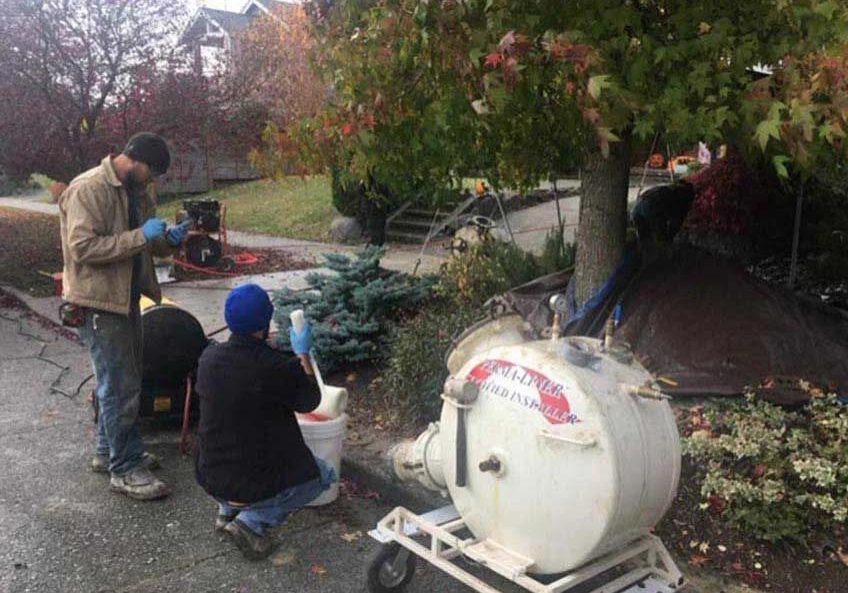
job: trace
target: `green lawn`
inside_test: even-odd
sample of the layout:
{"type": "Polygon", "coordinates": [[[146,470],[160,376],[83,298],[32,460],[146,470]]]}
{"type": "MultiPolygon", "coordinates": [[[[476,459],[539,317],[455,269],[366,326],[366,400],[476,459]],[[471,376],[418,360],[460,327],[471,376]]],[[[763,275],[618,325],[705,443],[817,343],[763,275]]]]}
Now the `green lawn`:
{"type": "Polygon", "coordinates": [[[192,196],[163,196],[158,207],[158,215],[171,223],[183,199],[195,197],[216,199],[227,205],[227,227],[232,230],[260,233],[288,238],[319,241],[328,239],[331,220],[338,215],[331,203],[330,179],[326,176],[290,177],[278,181],[262,180],[232,185],[202,195],[192,196]]]}

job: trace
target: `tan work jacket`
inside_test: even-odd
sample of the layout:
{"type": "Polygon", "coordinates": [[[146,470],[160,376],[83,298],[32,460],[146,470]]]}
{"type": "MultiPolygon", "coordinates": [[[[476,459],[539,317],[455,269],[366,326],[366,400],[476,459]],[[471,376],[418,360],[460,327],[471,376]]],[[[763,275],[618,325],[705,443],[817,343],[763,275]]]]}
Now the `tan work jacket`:
{"type": "MultiPolygon", "coordinates": [[[[113,167],[110,156],[106,156],[100,165],[76,177],[59,198],[62,249],[64,262],[63,277],[63,298],[70,303],[125,315],[129,314],[134,254],[142,253],[139,283],[142,294],[157,302],[161,301],[161,293],[153,265],[152,255],[165,256],[174,253],[163,237],[147,243],[141,228],[129,229],[128,196],[113,167]]],[[[155,204],[152,196],[146,193],[138,202],[139,225],[155,215],[155,204]]]]}

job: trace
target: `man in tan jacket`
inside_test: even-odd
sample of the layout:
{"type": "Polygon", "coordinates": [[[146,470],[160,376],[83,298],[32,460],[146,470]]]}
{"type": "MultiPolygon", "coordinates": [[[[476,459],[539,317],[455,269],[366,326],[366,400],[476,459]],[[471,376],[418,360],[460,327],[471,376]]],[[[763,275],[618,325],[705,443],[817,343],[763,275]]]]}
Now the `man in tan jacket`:
{"type": "Polygon", "coordinates": [[[121,155],[105,157],[100,165],[76,177],[59,198],[62,247],[64,261],[63,300],[81,309],[79,332],[89,349],[97,381],[96,397],[99,409],[95,456],[91,464],[94,471],[111,473],[110,489],[142,501],[162,498],[169,493],[168,487],[150,472],[159,464],[154,456],[145,452],[138,428],[142,362],[142,342],[139,300],[142,294],[159,303],[161,296],[153,265],[152,255],[168,255],[183,242],[188,231],[184,225],[167,229],[164,221],[155,217],[155,205],[146,188],[154,178],[165,173],[170,165],[170,155],[165,141],[154,133],[140,133],[130,139],[121,155]]]}

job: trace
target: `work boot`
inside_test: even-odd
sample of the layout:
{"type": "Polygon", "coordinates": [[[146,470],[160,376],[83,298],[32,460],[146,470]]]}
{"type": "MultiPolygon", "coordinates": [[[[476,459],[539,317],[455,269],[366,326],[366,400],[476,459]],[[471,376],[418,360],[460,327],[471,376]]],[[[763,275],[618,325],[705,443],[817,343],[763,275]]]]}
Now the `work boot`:
{"type": "Polygon", "coordinates": [[[236,518],[237,514],[231,515],[221,514],[217,514],[214,525],[214,532],[224,532],[227,525],[231,522],[236,518]]]}
{"type": "Polygon", "coordinates": [[[121,476],[112,474],[110,481],[110,489],[114,492],[118,492],[126,495],[131,498],[138,500],[154,500],[166,497],[170,492],[165,483],[155,477],[149,469],[140,466],[121,476]]]}
{"type": "MultiPolygon", "coordinates": [[[[90,466],[91,471],[95,473],[108,473],[109,461],[108,456],[104,456],[97,454],[95,454],[91,461],[90,466]]],[[[156,454],[145,452],[142,455],[141,467],[144,467],[150,470],[158,469],[161,465],[160,459],[156,454]]]]}
{"type": "Polygon", "coordinates": [[[222,530],[232,537],[234,542],[246,558],[254,561],[263,559],[269,556],[275,546],[272,538],[268,536],[261,536],[255,533],[237,519],[235,519],[227,524],[222,530]]]}

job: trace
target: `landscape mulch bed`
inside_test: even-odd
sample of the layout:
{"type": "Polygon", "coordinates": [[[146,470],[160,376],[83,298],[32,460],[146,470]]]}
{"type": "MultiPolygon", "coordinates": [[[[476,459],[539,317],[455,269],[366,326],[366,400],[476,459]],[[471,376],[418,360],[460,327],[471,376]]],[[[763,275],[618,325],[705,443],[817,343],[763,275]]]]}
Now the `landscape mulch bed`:
{"type": "MultiPolygon", "coordinates": [[[[814,271],[815,263],[809,259],[801,258],[798,263],[797,277],[794,289],[798,292],[817,299],[826,304],[848,311],[848,278],[830,281],[822,280],[814,271]]],[[[775,286],[786,286],[788,281],[791,261],[789,257],[777,257],[771,256],[749,267],[748,271],[755,276],[775,286]]]]}
{"type": "Polygon", "coordinates": [[[236,264],[235,269],[227,269],[221,266],[201,270],[176,265],[177,279],[181,281],[190,280],[205,280],[215,278],[262,274],[283,271],[300,270],[314,268],[317,264],[314,259],[300,255],[296,255],[282,249],[248,249],[235,246],[229,246],[226,255],[230,257],[236,257],[240,255],[255,255],[259,261],[249,264],[236,264]]]}
{"type": "Polygon", "coordinates": [[[62,256],[58,217],[14,208],[0,208],[0,283],[8,284],[37,296],[48,296],[54,294],[54,282],[48,275],[62,270],[62,256]]]}

